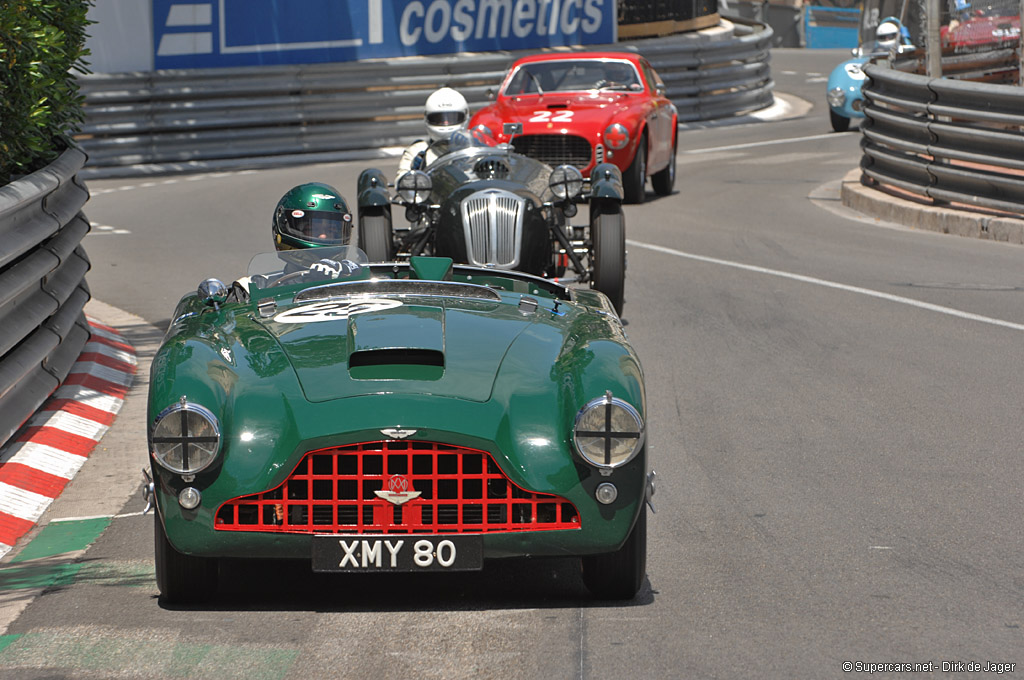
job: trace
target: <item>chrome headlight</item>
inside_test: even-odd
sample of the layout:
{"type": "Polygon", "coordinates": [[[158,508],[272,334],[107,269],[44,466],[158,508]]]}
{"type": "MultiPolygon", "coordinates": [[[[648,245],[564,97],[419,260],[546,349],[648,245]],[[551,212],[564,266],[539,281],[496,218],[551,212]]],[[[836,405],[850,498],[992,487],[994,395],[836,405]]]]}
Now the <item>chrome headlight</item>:
{"type": "Polygon", "coordinates": [[[164,467],[173,472],[184,475],[194,474],[206,468],[215,460],[220,448],[221,433],[216,417],[207,409],[197,404],[186,402],[183,397],[182,401],[169,407],[160,413],[157,417],[150,436],[150,448],[157,461],[164,467]]]}
{"type": "Polygon", "coordinates": [[[846,95],[842,88],[837,87],[827,91],[827,100],[829,105],[834,108],[839,108],[843,106],[846,99],[846,95]]]}
{"type": "Polygon", "coordinates": [[[583,184],[583,178],[582,174],[576,167],[569,165],[558,165],[551,173],[549,177],[549,187],[558,199],[571,199],[577,196],[582,192],[583,184]]]}
{"type": "Polygon", "coordinates": [[[618,123],[613,123],[606,128],[603,135],[605,143],[608,147],[614,150],[620,150],[627,146],[630,140],[629,131],[622,125],[618,123]]]}
{"type": "Polygon", "coordinates": [[[622,400],[613,397],[608,391],[604,396],[590,401],[577,414],[574,427],[574,444],[581,456],[593,465],[602,468],[616,468],[628,463],[642,448],[645,437],[643,419],[634,407],[622,400]]]}
{"type": "Polygon", "coordinates": [[[407,204],[417,205],[427,202],[432,188],[432,182],[430,177],[425,172],[414,170],[403,175],[398,179],[397,186],[397,192],[403,201],[407,204]]]}

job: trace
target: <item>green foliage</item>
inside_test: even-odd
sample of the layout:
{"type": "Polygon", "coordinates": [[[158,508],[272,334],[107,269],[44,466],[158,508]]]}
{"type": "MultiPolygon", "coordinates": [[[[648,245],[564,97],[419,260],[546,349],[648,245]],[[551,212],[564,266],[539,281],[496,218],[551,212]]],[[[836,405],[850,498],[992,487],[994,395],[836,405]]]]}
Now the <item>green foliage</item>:
{"type": "Polygon", "coordinates": [[[0,0],[0,186],[19,176],[36,171],[51,162],[70,145],[84,118],[83,103],[73,71],[88,73],[84,59],[88,52],[85,47],[88,8],[94,0],[0,0]]]}

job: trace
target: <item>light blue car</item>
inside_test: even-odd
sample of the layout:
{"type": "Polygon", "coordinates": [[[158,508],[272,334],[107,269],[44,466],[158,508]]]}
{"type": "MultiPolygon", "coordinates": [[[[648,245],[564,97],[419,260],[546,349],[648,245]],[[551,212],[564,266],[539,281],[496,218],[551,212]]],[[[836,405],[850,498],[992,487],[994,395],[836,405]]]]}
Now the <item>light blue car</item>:
{"type": "Polygon", "coordinates": [[[861,89],[866,76],[863,71],[863,65],[870,59],[870,55],[855,57],[842,63],[833,69],[828,80],[826,97],[830,110],[830,119],[833,130],[837,132],[843,132],[849,129],[851,118],[864,118],[863,107],[864,101],[861,89]]]}
{"type": "Polygon", "coordinates": [[[864,100],[861,89],[866,77],[862,67],[873,57],[888,54],[894,51],[898,53],[913,49],[907,30],[896,17],[888,17],[879,23],[872,45],[863,45],[852,50],[853,58],[845,61],[834,68],[828,79],[826,97],[830,110],[830,119],[833,130],[843,132],[849,129],[851,119],[864,117],[864,100]]]}

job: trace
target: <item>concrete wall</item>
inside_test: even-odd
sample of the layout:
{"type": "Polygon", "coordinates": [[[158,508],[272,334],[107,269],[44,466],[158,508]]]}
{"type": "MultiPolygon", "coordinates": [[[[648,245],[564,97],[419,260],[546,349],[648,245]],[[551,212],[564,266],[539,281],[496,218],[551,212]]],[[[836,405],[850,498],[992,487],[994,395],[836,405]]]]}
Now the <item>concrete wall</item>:
{"type": "Polygon", "coordinates": [[[799,0],[776,0],[771,2],[756,0],[719,0],[719,13],[727,17],[731,16],[768,24],[773,30],[774,34],[772,47],[805,47],[806,43],[803,13],[803,3],[799,0]]]}
{"type": "Polygon", "coordinates": [[[90,8],[88,16],[95,23],[87,28],[89,36],[86,45],[92,52],[88,59],[91,70],[97,73],[109,73],[153,70],[152,0],[95,0],[95,5],[90,8]]]}

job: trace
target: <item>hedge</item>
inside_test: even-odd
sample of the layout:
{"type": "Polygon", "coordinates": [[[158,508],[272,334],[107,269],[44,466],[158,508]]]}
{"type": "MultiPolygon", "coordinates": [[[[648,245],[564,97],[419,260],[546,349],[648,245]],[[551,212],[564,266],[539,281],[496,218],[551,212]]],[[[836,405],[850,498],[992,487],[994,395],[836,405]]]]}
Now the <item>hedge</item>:
{"type": "Polygon", "coordinates": [[[88,8],[93,5],[93,0],[1,0],[0,5],[0,186],[20,176],[36,171],[51,162],[72,143],[72,135],[78,131],[83,120],[83,99],[72,70],[87,74],[86,28],[91,22],[87,17],[88,8]]]}

